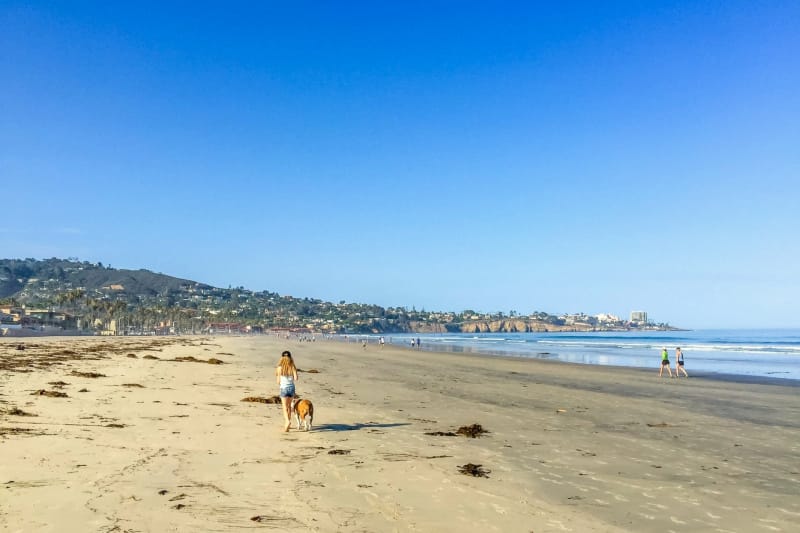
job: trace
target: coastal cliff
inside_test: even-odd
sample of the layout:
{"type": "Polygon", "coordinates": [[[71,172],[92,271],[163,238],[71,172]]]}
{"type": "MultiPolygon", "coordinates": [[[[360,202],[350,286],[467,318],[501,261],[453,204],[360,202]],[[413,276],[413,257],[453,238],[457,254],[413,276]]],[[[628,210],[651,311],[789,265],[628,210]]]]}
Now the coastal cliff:
{"type": "Polygon", "coordinates": [[[514,333],[541,332],[571,332],[594,331],[613,331],[626,330],[631,328],[596,327],[590,324],[577,323],[560,325],[542,321],[534,320],[510,319],[501,319],[486,321],[473,321],[445,324],[409,321],[409,331],[416,333],[514,333]]]}
{"type": "Polygon", "coordinates": [[[477,321],[458,324],[452,324],[458,328],[456,331],[464,333],[489,333],[506,332],[513,333],[536,332],[573,331],[590,331],[595,328],[588,324],[555,325],[555,324],[538,321],[528,320],[511,319],[509,320],[477,321]]]}

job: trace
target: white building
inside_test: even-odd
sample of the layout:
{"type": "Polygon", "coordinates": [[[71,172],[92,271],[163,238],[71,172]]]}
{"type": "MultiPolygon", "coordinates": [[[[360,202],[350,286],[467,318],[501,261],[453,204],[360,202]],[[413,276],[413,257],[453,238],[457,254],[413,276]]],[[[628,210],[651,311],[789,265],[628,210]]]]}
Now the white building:
{"type": "Polygon", "coordinates": [[[630,322],[633,322],[645,324],[648,323],[647,313],[644,311],[632,311],[630,314],[630,322]]]}

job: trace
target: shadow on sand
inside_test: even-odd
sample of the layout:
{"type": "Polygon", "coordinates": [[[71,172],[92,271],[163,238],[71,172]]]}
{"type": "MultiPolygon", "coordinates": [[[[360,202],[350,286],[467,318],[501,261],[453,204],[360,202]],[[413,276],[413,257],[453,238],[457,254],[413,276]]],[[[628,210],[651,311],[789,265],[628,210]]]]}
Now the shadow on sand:
{"type": "Polygon", "coordinates": [[[410,425],[410,423],[377,423],[369,422],[362,424],[325,424],[314,426],[313,430],[314,432],[321,431],[352,431],[364,429],[381,428],[387,428],[410,425]]]}

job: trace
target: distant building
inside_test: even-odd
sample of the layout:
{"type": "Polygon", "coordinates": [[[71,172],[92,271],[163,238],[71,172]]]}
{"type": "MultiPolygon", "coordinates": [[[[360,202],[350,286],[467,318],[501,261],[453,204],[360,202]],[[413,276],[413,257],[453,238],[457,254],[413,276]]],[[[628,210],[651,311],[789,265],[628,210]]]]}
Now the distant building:
{"type": "Polygon", "coordinates": [[[630,322],[633,322],[645,324],[648,323],[647,313],[644,311],[632,311],[630,314],[630,322]]]}
{"type": "Polygon", "coordinates": [[[0,306],[0,322],[5,323],[21,323],[21,318],[25,315],[25,311],[23,308],[11,306],[0,306]]]}

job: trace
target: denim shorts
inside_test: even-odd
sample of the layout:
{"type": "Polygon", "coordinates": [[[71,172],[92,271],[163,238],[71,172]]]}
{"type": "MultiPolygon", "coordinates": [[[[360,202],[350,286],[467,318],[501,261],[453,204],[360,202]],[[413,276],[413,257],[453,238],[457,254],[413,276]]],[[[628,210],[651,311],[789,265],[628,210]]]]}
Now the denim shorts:
{"type": "Polygon", "coordinates": [[[280,392],[279,394],[281,398],[285,398],[288,397],[290,398],[295,396],[295,388],[294,384],[290,384],[289,386],[283,387],[280,388],[280,392]]]}

